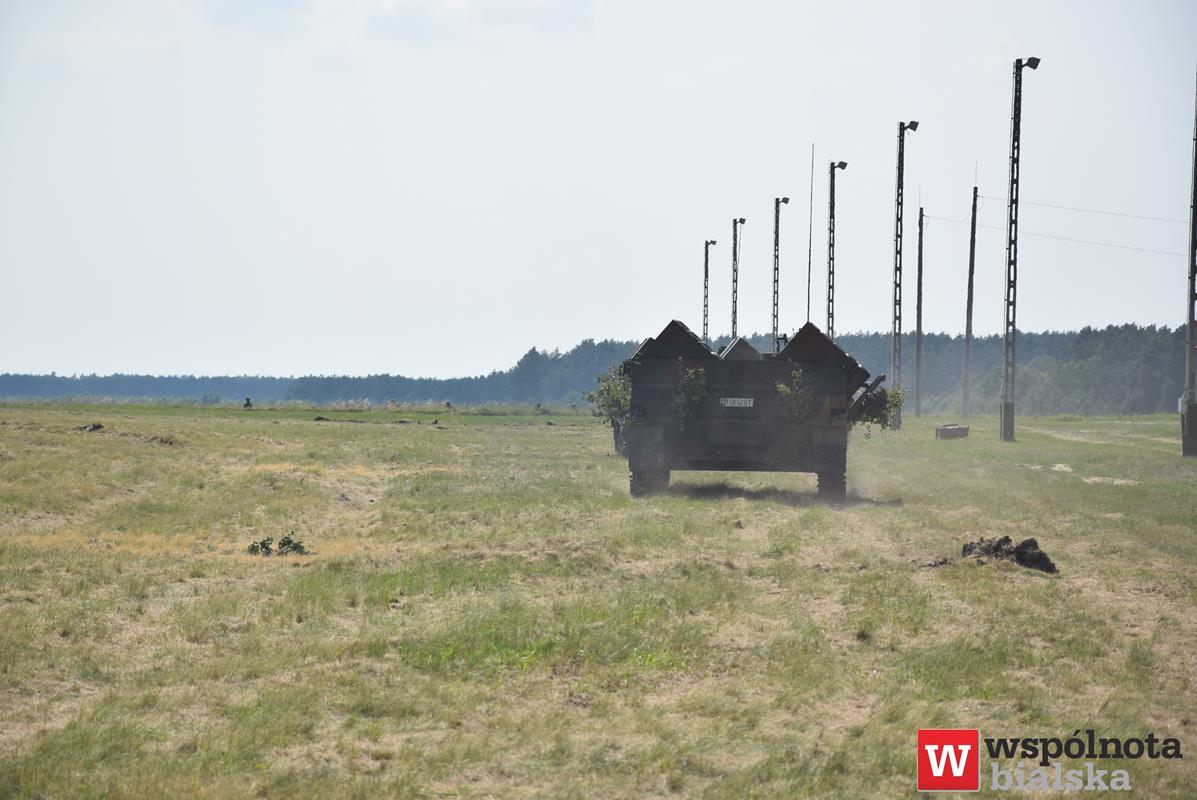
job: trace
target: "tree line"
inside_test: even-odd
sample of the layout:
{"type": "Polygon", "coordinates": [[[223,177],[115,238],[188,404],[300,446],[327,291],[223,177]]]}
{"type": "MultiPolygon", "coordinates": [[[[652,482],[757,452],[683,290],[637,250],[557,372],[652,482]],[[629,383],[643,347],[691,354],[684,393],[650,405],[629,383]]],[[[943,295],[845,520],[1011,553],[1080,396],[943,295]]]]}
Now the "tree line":
{"type": "MultiPolygon", "coordinates": [[[[205,403],[231,403],[251,396],[255,402],[296,402],[316,404],[344,401],[477,404],[490,403],[575,403],[595,387],[597,378],[629,356],[638,342],[588,339],[566,352],[529,349],[512,368],[483,375],[450,379],[412,378],[397,375],[273,377],[260,376],[36,375],[0,374],[0,398],[163,399],[205,403]]],[[[1184,328],[1126,325],[1068,331],[1018,334],[1017,403],[1022,414],[1132,414],[1174,411],[1183,386],[1184,328]]],[[[962,335],[925,334],[923,338],[923,408],[926,413],[959,413],[964,344],[962,335]]],[[[996,413],[1001,376],[1002,339],[996,335],[973,338],[972,391],[974,413],[996,413]]],[[[889,371],[891,341],[888,333],[848,333],[837,338],[837,344],[857,358],[873,375],[889,371]]],[[[908,407],[913,401],[915,366],[915,335],[903,336],[903,381],[908,407]]],[[[768,335],[746,336],[759,351],[769,351],[768,335]]]]}

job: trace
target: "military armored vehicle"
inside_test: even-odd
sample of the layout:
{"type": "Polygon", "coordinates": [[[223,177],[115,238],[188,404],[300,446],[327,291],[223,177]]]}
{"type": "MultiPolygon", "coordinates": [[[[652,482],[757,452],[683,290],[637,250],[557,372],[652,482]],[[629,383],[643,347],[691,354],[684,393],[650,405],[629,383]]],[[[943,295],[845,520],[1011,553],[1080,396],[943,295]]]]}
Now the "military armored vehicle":
{"type": "Polygon", "coordinates": [[[819,495],[836,499],[845,493],[848,428],[885,393],[876,391],[884,375],[869,383],[870,373],[809,322],[777,354],[762,354],[743,338],[734,339],[718,353],[676,319],[654,338],[647,339],[622,365],[632,387],[628,418],[621,431],[624,452],[628,458],[631,495],[640,496],[666,490],[672,470],[715,470],[809,472],[817,474],[819,495]]]}

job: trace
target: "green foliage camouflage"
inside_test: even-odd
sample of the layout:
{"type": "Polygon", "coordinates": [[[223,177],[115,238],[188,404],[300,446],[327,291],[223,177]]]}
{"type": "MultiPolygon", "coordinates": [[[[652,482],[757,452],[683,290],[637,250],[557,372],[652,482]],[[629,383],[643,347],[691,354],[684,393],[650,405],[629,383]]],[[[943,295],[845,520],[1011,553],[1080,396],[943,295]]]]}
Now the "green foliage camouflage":
{"type": "Polygon", "coordinates": [[[817,400],[811,382],[805,378],[802,368],[792,370],[789,382],[777,382],[776,387],[782,416],[790,423],[798,428],[806,428],[810,423],[818,408],[817,400]]]}
{"type": "Polygon", "coordinates": [[[681,375],[676,396],[672,403],[673,416],[679,429],[683,431],[688,423],[700,409],[706,398],[706,378],[705,369],[699,368],[683,369],[681,375]]]}
{"type": "Polygon", "coordinates": [[[631,381],[618,365],[597,378],[598,387],[585,395],[584,399],[593,405],[593,413],[609,424],[623,424],[627,419],[630,405],[631,391],[631,381]]]}
{"type": "Polygon", "coordinates": [[[259,555],[267,557],[274,555],[311,555],[310,551],[306,549],[302,541],[293,538],[289,533],[279,539],[276,549],[272,536],[249,544],[246,551],[252,555],[259,555]]]}
{"type": "Polygon", "coordinates": [[[850,426],[864,423],[866,430],[866,436],[870,434],[872,426],[876,425],[882,429],[890,429],[904,403],[905,391],[898,389],[887,389],[881,388],[869,393],[862,399],[861,404],[849,421],[850,426]]]}

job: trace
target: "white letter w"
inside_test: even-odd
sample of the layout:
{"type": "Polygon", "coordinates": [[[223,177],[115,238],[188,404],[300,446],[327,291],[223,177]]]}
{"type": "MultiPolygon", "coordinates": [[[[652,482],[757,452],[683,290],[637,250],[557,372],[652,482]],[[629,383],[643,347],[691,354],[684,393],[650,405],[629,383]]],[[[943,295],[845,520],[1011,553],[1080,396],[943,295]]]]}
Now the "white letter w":
{"type": "Polygon", "coordinates": [[[941,746],[929,744],[923,747],[927,752],[931,770],[934,777],[942,777],[946,761],[951,760],[951,769],[953,777],[961,777],[964,771],[971,745],[944,745],[942,752],[937,760],[936,751],[941,746]],[[962,752],[958,762],[957,755],[957,747],[962,752]]]}

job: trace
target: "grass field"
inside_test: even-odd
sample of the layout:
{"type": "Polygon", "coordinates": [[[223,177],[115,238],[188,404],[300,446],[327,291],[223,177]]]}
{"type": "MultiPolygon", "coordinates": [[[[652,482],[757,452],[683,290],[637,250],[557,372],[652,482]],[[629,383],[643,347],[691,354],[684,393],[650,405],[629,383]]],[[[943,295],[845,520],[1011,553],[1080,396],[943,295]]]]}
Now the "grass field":
{"type": "Polygon", "coordinates": [[[1022,419],[1017,444],[1001,444],[992,419],[974,419],[971,438],[937,443],[930,420],[908,418],[901,432],[853,433],[847,503],[821,504],[808,475],[675,473],[669,494],[635,502],[627,496],[626,463],[612,454],[609,432],[589,417],[431,415],[179,408],[2,406],[0,410],[0,797],[891,797],[913,796],[917,727],[980,727],[984,736],[1064,736],[1091,727],[1100,735],[1180,737],[1185,760],[1104,763],[1130,770],[1136,797],[1192,797],[1197,774],[1197,459],[1181,460],[1176,417],[1022,419]],[[1061,570],[1053,577],[1004,563],[921,566],[981,535],[1035,536],[1061,570]],[[315,555],[267,559],[246,554],[248,542],[291,533],[315,555]]]}

